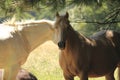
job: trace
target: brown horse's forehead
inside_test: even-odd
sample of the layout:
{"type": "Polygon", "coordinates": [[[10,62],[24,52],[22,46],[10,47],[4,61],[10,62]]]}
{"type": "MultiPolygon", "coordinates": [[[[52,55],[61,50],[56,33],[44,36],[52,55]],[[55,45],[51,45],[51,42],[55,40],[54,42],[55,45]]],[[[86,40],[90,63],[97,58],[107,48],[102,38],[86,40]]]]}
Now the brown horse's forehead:
{"type": "Polygon", "coordinates": [[[58,28],[58,27],[65,28],[67,28],[65,27],[69,24],[68,21],[69,21],[67,17],[66,19],[66,15],[61,15],[57,17],[56,18],[55,27],[58,28]]]}
{"type": "Polygon", "coordinates": [[[58,19],[57,20],[61,21],[65,19],[65,17],[64,16],[60,16],[56,18],[58,19]]]}
{"type": "Polygon", "coordinates": [[[55,25],[60,24],[65,21],[65,20],[64,16],[59,16],[61,17],[56,18],[56,22],[54,23],[57,24],[55,25]]]}

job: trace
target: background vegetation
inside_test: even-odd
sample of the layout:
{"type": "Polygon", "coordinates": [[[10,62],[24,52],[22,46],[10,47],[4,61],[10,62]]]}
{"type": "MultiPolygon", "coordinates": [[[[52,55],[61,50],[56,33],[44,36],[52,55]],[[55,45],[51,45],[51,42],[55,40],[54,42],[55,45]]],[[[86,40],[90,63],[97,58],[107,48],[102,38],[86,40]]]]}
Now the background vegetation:
{"type": "MultiPolygon", "coordinates": [[[[45,18],[47,19],[54,20],[55,18],[55,14],[58,10],[59,12],[59,13],[63,14],[67,11],[69,12],[71,24],[72,24],[73,28],[87,36],[91,35],[92,34],[101,30],[105,30],[109,29],[114,30],[120,32],[120,1],[118,0],[0,0],[0,20],[1,22],[7,19],[11,18],[15,15],[16,16],[16,20],[29,19],[34,19],[36,20],[45,18]]],[[[62,71],[59,66],[58,61],[59,51],[56,45],[55,46],[52,42],[48,42],[40,46],[34,51],[31,53],[25,65],[23,65],[23,69],[24,68],[35,74],[38,78],[40,80],[63,80],[62,71]]],[[[103,80],[103,78],[98,79],[101,80],[103,80]]],[[[93,80],[97,80],[95,79],[90,79],[93,80]]]]}
{"type": "Polygon", "coordinates": [[[32,19],[30,18],[36,19],[40,19],[44,18],[54,20],[56,11],[58,11],[61,13],[65,13],[67,10],[70,14],[70,19],[71,23],[75,28],[76,29],[87,35],[90,35],[97,31],[102,30],[110,29],[119,31],[120,27],[120,1],[118,0],[0,0],[0,19],[2,20],[7,18],[11,18],[14,14],[15,16],[16,14],[17,20],[26,19],[32,19]]]}

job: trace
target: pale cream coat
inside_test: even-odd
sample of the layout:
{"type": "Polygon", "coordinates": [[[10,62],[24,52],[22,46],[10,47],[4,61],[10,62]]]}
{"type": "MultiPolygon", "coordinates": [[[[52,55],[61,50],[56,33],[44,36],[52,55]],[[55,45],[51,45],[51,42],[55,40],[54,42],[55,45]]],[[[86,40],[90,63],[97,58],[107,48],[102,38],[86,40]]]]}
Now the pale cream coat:
{"type": "Polygon", "coordinates": [[[44,20],[41,20],[37,21],[33,21],[22,23],[14,23],[14,25],[12,24],[1,24],[0,27],[0,68],[4,69],[4,80],[15,80],[16,76],[21,65],[26,62],[26,60],[30,52],[34,49],[39,45],[48,40],[52,39],[53,32],[52,30],[54,22],[52,21],[44,20]]]}

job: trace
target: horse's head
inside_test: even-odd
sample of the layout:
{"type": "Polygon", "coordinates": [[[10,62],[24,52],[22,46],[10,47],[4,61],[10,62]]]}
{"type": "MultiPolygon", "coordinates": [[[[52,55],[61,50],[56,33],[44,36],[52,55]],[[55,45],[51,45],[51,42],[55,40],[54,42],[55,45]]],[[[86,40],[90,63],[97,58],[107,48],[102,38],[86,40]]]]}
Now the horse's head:
{"type": "Polygon", "coordinates": [[[58,46],[60,49],[64,49],[65,48],[65,44],[66,40],[67,30],[69,26],[69,19],[68,21],[69,15],[67,11],[65,15],[59,15],[58,11],[56,14],[55,30],[55,36],[57,39],[58,46]]]}

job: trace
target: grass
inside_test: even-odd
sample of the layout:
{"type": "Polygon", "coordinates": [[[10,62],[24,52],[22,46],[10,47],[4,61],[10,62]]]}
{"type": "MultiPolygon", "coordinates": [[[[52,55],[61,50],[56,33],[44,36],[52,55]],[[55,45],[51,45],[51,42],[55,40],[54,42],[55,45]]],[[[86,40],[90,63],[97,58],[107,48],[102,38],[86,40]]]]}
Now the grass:
{"type": "MultiPolygon", "coordinates": [[[[35,75],[38,79],[39,80],[64,80],[62,73],[62,71],[59,65],[59,59],[58,61],[59,57],[58,59],[59,55],[59,51],[58,48],[55,44],[50,41],[47,42],[40,46],[31,53],[30,54],[28,58],[26,63],[22,66],[25,70],[26,69],[35,75]]],[[[104,77],[99,77],[101,78],[90,78],[90,80],[105,80],[104,77]]],[[[80,79],[76,77],[75,80],[79,80],[80,79]]]]}

